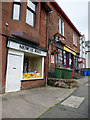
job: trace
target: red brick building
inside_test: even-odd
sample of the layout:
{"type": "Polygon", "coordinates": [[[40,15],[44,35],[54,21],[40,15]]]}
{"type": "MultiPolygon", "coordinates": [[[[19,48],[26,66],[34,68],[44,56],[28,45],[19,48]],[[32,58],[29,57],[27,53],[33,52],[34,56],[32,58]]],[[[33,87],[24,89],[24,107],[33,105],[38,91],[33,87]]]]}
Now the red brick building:
{"type": "Polygon", "coordinates": [[[56,2],[46,3],[41,2],[41,3],[37,2],[33,3],[29,1],[27,2],[21,2],[17,1],[19,2],[4,2],[2,4],[2,32],[0,33],[0,37],[2,37],[2,84],[1,89],[2,87],[2,93],[7,92],[16,91],[22,89],[26,89],[34,87],[44,86],[46,82],[47,79],[48,67],[55,67],[55,65],[63,64],[67,67],[69,67],[73,68],[73,61],[79,59],[75,56],[78,56],[80,51],[79,46],[79,40],[80,34],[79,32],[59,6],[58,6],[56,2]],[[56,49],[61,53],[57,55],[56,54],[51,56],[53,50],[53,49],[56,49]],[[58,35],[58,39],[56,36],[54,35],[58,35]],[[56,42],[50,42],[52,41],[58,41],[56,42]],[[57,64],[59,60],[60,64],[57,64]],[[51,63],[51,58],[52,56],[52,61],[51,63]],[[59,40],[63,39],[63,41],[59,40]],[[54,60],[53,62],[53,58],[54,56],[54,60]],[[56,40],[54,39],[57,38],[56,40]]]}
{"type": "Polygon", "coordinates": [[[49,42],[50,40],[49,45],[49,47],[50,51],[49,58],[51,62],[49,62],[49,68],[53,69],[56,66],[65,66],[63,67],[74,69],[72,68],[77,69],[78,69],[78,60],[80,52],[80,38],[81,34],[79,32],[70,20],[66,15],[62,9],[60,8],[56,2],[53,2],[49,4],[49,5],[52,10],[52,11],[49,15],[49,42]],[[60,53],[58,54],[53,54],[54,50],[58,50],[56,51],[60,53]]]}

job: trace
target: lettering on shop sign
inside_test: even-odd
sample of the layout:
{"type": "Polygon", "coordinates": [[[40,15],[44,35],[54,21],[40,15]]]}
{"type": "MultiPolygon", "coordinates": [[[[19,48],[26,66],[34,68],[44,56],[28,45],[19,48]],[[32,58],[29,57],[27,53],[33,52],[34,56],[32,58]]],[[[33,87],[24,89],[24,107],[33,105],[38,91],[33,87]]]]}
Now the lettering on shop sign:
{"type": "Polygon", "coordinates": [[[28,52],[33,52],[41,54],[41,50],[40,52],[39,50],[28,47],[29,46],[20,45],[19,47],[20,49],[30,51],[28,52]]]}

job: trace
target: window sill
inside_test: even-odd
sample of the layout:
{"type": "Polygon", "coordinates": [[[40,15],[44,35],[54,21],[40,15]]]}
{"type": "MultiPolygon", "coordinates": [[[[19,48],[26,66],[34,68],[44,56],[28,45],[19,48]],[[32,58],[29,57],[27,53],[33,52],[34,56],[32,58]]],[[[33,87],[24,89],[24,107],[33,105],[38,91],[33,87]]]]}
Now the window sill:
{"type": "Polygon", "coordinates": [[[26,25],[31,26],[29,27],[35,28],[35,25],[33,26],[26,22],[26,25]]]}
{"type": "Polygon", "coordinates": [[[29,79],[21,79],[22,83],[24,81],[28,81],[39,80],[43,80],[45,78],[33,78],[29,79]]]}
{"type": "Polygon", "coordinates": [[[19,20],[17,19],[13,19],[13,18],[10,20],[16,21],[20,21],[20,18],[19,20]]]}

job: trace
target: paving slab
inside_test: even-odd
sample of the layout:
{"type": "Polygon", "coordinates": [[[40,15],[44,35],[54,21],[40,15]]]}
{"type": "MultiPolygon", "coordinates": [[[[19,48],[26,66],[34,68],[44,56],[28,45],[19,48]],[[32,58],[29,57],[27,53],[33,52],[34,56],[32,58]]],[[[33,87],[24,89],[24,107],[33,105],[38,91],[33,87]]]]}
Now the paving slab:
{"type": "Polygon", "coordinates": [[[61,105],[68,106],[69,107],[78,108],[85,98],[84,97],[80,97],[74,96],[73,95],[68,98],[68,99],[61,103],[61,105]]]}

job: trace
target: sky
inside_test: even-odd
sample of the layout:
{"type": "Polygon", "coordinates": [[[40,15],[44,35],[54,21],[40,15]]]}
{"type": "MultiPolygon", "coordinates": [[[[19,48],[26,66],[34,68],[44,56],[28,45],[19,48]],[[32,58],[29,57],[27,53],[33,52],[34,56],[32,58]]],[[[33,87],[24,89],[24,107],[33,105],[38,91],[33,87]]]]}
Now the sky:
{"type": "Polygon", "coordinates": [[[87,42],[88,38],[88,3],[90,0],[55,0],[59,5],[62,9],[72,22],[82,35],[84,34],[87,42]]]}

